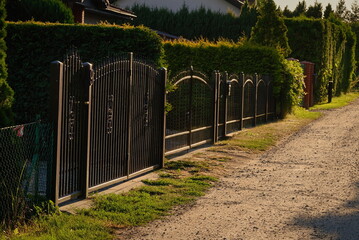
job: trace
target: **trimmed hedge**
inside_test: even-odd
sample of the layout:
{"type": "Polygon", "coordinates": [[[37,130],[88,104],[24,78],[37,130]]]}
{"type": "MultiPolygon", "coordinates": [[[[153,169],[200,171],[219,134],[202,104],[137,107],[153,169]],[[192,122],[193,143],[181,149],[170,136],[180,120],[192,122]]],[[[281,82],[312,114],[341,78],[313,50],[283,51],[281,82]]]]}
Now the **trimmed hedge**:
{"type": "Polygon", "coordinates": [[[359,65],[358,66],[359,62],[359,39],[358,41],[359,37],[359,22],[356,22],[351,24],[351,28],[356,37],[357,41],[356,40],[355,56],[356,61],[357,65],[356,67],[356,71],[358,71],[359,65]]]}
{"type": "Polygon", "coordinates": [[[237,41],[241,37],[246,35],[249,39],[252,27],[256,24],[258,12],[254,7],[249,7],[247,3],[242,7],[242,12],[240,17],[237,17],[230,13],[224,14],[201,8],[197,10],[191,11],[185,6],[177,12],[162,8],[150,8],[143,5],[136,5],[132,7],[131,11],[135,12],[137,16],[130,24],[140,25],[142,24],[154,29],[172,34],[177,36],[181,36],[188,39],[197,39],[202,37],[212,40],[223,38],[229,39],[237,41]]]}
{"type": "Polygon", "coordinates": [[[36,114],[40,114],[43,119],[46,119],[48,115],[49,97],[49,85],[50,62],[57,60],[61,61],[68,50],[73,47],[77,48],[82,60],[94,63],[99,61],[106,56],[123,52],[134,52],[160,65],[160,59],[162,55],[162,46],[161,41],[156,33],[144,27],[140,27],[105,25],[73,25],[29,22],[23,23],[8,23],[8,35],[6,39],[8,47],[8,63],[9,75],[8,82],[15,92],[15,101],[13,109],[17,123],[29,122],[35,120],[36,114]]]}
{"type": "Polygon", "coordinates": [[[6,33],[6,27],[5,18],[6,14],[5,7],[5,0],[0,0],[0,127],[9,126],[12,122],[12,114],[10,109],[13,101],[13,97],[14,93],[8,84],[6,80],[8,75],[5,61],[6,55],[6,44],[4,40],[6,33]]]}
{"type": "Polygon", "coordinates": [[[220,41],[216,43],[209,42],[203,40],[195,42],[181,40],[177,41],[164,43],[165,55],[164,59],[172,77],[185,69],[189,69],[191,64],[195,69],[211,75],[213,70],[226,71],[230,73],[239,73],[244,72],[249,74],[254,73],[272,75],[274,82],[274,93],[282,108],[282,116],[291,111],[291,107],[297,104],[303,91],[302,79],[298,78],[298,72],[303,72],[299,64],[289,64],[276,49],[262,46],[254,45],[247,43],[237,43],[224,41],[220,41]]]}
{"type": "Polygon", "coordinates": [[[298,18],[284,19],[288,29],[288,34],[289,44],[292,50],[291,56],[302,61],[310,61],[315,63],[317,77],[315,85],[315,89],[314,93],[316,102],[321,102],[325,100],[327,96],[327,86],[329,81],[334,81],[334,91],[336,95],[340,95],[341,93],[350,91],[351,82],[354,80],[355,60],[355,48],[356,40],[355,36],[348,26],[343,23],[333,20],[298,18]]]}

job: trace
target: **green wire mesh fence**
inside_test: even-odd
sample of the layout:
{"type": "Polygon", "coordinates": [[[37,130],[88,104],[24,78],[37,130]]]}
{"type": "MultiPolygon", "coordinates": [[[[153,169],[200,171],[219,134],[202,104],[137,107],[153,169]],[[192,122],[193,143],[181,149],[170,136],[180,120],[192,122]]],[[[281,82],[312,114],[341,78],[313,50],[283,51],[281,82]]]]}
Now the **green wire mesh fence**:
{"type": "Polygon", "coordinates": [[[53,152],[52,129],[50,124],[38,122],[14,126],[0,129],[0,226],[11,226],[25,217],[29,209],[30,203],[41,201],[45,199],[49,196],[51,188],[49,182],[51,179],[51,167],[53,152]]]}

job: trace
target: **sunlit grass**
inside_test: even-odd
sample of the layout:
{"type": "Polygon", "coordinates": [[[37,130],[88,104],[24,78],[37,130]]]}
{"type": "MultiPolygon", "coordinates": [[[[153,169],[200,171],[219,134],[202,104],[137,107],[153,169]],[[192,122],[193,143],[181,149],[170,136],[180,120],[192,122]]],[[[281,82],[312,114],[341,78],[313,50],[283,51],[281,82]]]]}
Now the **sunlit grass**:
{"type": "Polygon", "coordinates": [[[9,237],[10,239],[23,240],[46,240],[69,239],[80,240],[84,239],[93,240],[99,240],[112,239],[111,229],[108,224],[108,222],[86,216],[80,215],[71,215],[63,213],[44,217],[38,219],[28,226],[23,228],[20,232],[9,237]]]}
{"type": "Polygon", "coordinates": [[[216,178],[209,176],[199,175],[181,179],[165,178],[161,178],[157,180],[148,180],[142,181],[147,185],[128,193],[116,195],[117,194],[112,194],[96,197],[94,207],[90,209],[81,211],[81,214],[99,219],[108,220],[122,226],[135,226],[144,224],[167,214],[174,206],[187,203],[194,200],[199,196],[203,196],[206,190],[212,186],[212,182],[216,181],[216,178]]]}
{"type": "Polygon", "coordinates": [[[346,94],[344,94],[339,97],[335,97],[333,98],[331,103],[324,103],[318,104],[312,107],[311,110],[325,110],[337,108],[345,106],[357,99],[359,96],[359,92],[357,91],[358,92],[353,92],[346,94]]]}
{"type": "Polygon", "coordinates": [[[77,215],[61,214],[57,214],[41,217],[28,226],[24,226],[18,231],[1,236],[0,239],[42,240],[63,239],[113,239],[112,231],[114,233],[115,228],[141,225],[159,218],[168,214],[173,207],[193,201],[204,194],[213,184],[218,179],[212,176],[199,174],[201,172],[208,172],[210,165],[204,162],[200,162],[185,160],[178,161],[168,161],[158,180],[143,180],[144,186],[140,187],[123,194],[111,194],[94,197],[94,208],[79,210],[77,215]],[[187,172],[187,177],[182,177],[181,172],[187,172]]]}

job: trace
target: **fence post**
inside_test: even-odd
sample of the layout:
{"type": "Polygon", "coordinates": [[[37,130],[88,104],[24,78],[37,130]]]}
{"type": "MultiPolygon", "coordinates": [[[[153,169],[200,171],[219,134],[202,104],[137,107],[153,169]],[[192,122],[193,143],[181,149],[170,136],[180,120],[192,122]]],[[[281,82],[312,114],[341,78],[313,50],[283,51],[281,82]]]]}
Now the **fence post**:
{"type": "Polygon", "coordinates": [[[189,108],[189,113],[188,111],[189,116],[188,129],[189,133],[188,136],[188,140],[187,138],[189,148],[191,148],[192,138],[192,129],[193,105],[193,78],[194,70],[192,65],[190,68],[190,91],[189,108]]]}
{"type": "Polygon", "coordinates": [[[85,123],[83,127],[87,127],[87,129],[84,129],[84,134],[85,132],[87,137],[86,144],[86,157],[83,159],[85,160],[84,175],[83,190],[85,199],[86,198],[88,198],[89,194],[89,190],[90,166],[90,154],[91,132],[91,107],[92,103],[91,99],[92,91],[92,87],[94,79],[93,65],[90,63],[86,62],[82,64],[83,69],[82,74],[82,80],[84,91],[84,104],[87,104],[88,108],[87,115],[87,126],[85,123]]]}
{"type": "Polygon", "coordinates": [[[162,126],[163,126],[162,131],[162,149],[160,167],[162,168],[164,167],[165,149],[166,139],[165,141],[166,133],[166,113],[165,109],[166,105],[166,92],[167,74],[167,69],[165,68],[160,68],[160,80],[162,89],[161,89],[163,96],[163,104],[162,108],[163,110],[162,115],[163,113],[162,126]]]}
{"type": "Polygon", "coordinates": [[[131,155],[131,139],[132,123],[131,125],[132,119],[132,104],[131,99],[133,87],[133,75],[132,77],[133,71],[133,54],[131,51],[128,55],[129,65],[128,73],[129,89],[127,102],[128,126],[127,145],[127,178],[128,178],[130,173],[131,155]]]}
{"type": "Polygon", "coordinates": [[[224,75],[224,77],[222,83],[225,89],[223,98],[224,104],[223,117],[224,121],[223,130],[223,137],[226,137],[227,129],[227,121],[228,103],[228,95],[229,91],[228,78],[228,74],[225,70],[224,75]]]}
{"type": "Polygon", "coordinates": [[[218,101],[218,74],[216,70],[212,73],[214,81],[213,88],[213,144],[218,141],[218,130],[217,114],[218,105],[217,107],[218,101]]]}
{"type": "Polygon", "coordinates": [[[269,92],[270,80],[268,76],[265,76],[266,92],[266,99],[265,114],[265,121],[268,122],[268,118],[269,106],[269,92]]]}
{"type": "Polygon", "coordinates": [[[257,113],[258,97],[258,74],[256,73],[255,72],[254,79],[255,94],[254,101],[254,111],[253,126],[256,126],[257,120],[257,113]]]}
{"type": "Polygon", "coordinates": [[[60,177],[59,173],[60,169],[61,146],[62,120],[61,116],[62,116],[63,89],[63,63],[59,61],[55,61],[51,62],[50,69],[50,76],[51,92],[50,96],[52,96],[51,101],[51,111],[50,115],[51,121],[53,125],[53,130],[55,133],[53,137],[54,146],[56,146],[54,153],[53,151],[52,171],[52,175],[51,182],[48,187],[51,186],[52,191],[49,192],[50,198],[58,206],[59,192],[59,183],[60,177]]]}
{"type": "Polygon", "coordinates": [[[245,83],[244,74],[243,71],[240,75],[240,80],[242,84],[241,85],[241,101],[240,118],[240,130],[244,129],[243,128],[244,123],[243,125],[244,106],[244,95],[245,91],[243,90],[245,90],[244,85],[245,83]]]}

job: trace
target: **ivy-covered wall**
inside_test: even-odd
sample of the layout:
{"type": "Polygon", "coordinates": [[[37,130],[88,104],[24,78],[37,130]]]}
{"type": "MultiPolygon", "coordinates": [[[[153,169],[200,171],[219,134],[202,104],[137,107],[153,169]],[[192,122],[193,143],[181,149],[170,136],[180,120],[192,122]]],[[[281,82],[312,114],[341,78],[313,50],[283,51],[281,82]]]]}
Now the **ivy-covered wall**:
{"type": "Polygon", "coordinates": [[[288,29],[288,36],[290,48],[292,49],[291,57],[299,59],[302,61],[310,61],[315,63],[316,75],[315,89],[314,93],[316,102],[321,102],[325,100],[327,96],[327,86],[329,81],[334,81],[334,94],[339,95],[350,90],[351,83],[354,79],[355,61],[355,53],[356,37],[347,25],[337,21],[321,19],[296,18],[284,19],[288,29]]]}
{"type": "Polygon", "coordinates": [[[46,118],[48,112],[49,100],[49,86],[50,62],[57,60],[62,60],[65,54],[73,47],[77,48],[83,62],[87,61],[94,63],[99,61],[106,56],[122,52],[133,52],[145,57],[159,65],[163,50],[161,40],[156,33],[144,27],[140,27],[104,25],[74,25],[30,22],[20,23],[22,22],[14,23],[10,22],[8,25],[8,34],[6,40],[8,48],[8,56],[7,60],[9,76],[8,82],[15,92],[15,101],[13,106],[16,122],[21,123],[35,121],[36,114],[40,114],[42,118],[46,118]]]}

